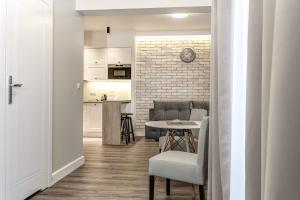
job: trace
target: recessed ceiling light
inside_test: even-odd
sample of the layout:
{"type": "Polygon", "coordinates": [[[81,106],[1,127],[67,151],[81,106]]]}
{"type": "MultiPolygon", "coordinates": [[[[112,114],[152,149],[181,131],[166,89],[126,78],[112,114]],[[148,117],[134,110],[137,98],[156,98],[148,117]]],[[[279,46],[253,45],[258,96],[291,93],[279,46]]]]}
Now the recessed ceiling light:
{"type": "Polygon", "coordinates": [[[171,15],[173,18],[184,18],[188,17],[188,14],[184,13],[175,13],[171,15]]]}

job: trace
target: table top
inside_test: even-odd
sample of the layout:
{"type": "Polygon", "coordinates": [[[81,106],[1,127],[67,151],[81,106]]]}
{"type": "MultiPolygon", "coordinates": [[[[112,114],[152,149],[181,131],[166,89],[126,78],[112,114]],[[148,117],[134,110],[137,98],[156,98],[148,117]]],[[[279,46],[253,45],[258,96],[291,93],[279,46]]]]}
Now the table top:
{"type": "Polygon", "coordinates": [[[184,129],[200,129],[201,125],[201,121],[195,121],[177,120],[173,120],[171,121],[150,121],[145,123],[146,126],[154,128],[169,129],[183,130],[184,129]],[[175,122],[180,122],[178,123],[173,123],[175,122]],[[186,123],[188,122],[193,122],[191,123],[186,123]],[[170,122],[172,123],[167,123],[170,122]]]}

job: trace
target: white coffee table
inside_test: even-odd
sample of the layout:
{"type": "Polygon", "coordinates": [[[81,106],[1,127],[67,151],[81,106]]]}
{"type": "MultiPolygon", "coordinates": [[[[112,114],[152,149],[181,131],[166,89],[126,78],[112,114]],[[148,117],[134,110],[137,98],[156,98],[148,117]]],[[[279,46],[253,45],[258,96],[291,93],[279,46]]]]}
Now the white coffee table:
{"type": "Polygon", "coordinates": [[[187,152],[194,152],[196,151],[195,140],[191,130],[194,129],[200,129],[201,125],[201,121],[190,121],[178,120],[174,120],[172,121],[150,121],[145,123],[146,126],[154,128],[165,129],[167,130],[166,137],[166,139],[161,149],[161,151],[165,151],[174,149],[176,146],[180,146],[180,141],[185,141],[186,147],[187,152]],[[182,135],[178,134],[179,131],[181,131],[185,134],[182,135]]]}

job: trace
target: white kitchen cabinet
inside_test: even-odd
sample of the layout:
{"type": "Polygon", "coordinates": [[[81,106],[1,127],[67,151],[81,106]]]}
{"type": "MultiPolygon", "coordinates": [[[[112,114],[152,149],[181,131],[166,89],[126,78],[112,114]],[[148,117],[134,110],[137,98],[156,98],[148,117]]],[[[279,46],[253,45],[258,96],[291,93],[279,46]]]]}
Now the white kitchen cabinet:
{"type": "Polygon", "coordinates": [[[106,49],[85,49],[84,52],[84,64],[87,65],[93,65],[106,64],[107,62],[107,58],[106,49]]]}
{"type": "Polygon", "coordinates": [[[131,48],[108,48],[107,51],[107,63],[110,64],[131,64],[132,60],[132,53],[131,48]]]}
{"type": "Polygon", "coordinates": [[[107,65],[85,65],[84,76],[84,80],[106,80],[107,78],[107,69],[108,71],[107,65]]]}
{"type": "Polygon", "coordinates": [[[84,80],[106,80],[108,75],[107,61],[107,50],[105,49],[85,49],[84,52],[84,80]]]}
{"type": "Polygon", "coordinates": [[[84,137],[102,137],[102,103],[86,103],[84,104],[83,125],[84,133],[84,137]]]}

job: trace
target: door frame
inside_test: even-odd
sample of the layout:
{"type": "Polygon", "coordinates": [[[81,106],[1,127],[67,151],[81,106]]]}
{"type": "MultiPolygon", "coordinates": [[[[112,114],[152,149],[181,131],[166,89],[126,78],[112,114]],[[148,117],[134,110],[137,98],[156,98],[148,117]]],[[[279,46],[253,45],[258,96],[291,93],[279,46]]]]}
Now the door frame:
{"type": "Polygon", "coordinates": [[[5,58],[5,31],[3,27],[4,26],[6,26],[5,22],[6,14],[6,0],[0,0],[0,25],[1,23],[0,32],[0,200],[5,200],[5,147],[6,149],[5,142],[5,129],[6,131],[5,124],[5,108],[6,97],[5,99],[6,91],[6,79],[5,58]]]}
{"type": "Polygon", "coordinates": [[[52,168],[53,156],[52,151],[53,151],[52,147],[53,137],[53,93],[54,95],[53,88],[53,83],[54,55],[54,51],[53,53],[54,47],[54,32],[53,34],[54,28],[53,30],[54,22],[54,17],[53,19],[54,14],[54,10],[53,6],[54,6],[53,0],[41,0],[44,1],[49,7],[49,37],[49,56],[50,60],[49,61],[48,78],[49,95],[48,93],[49,100],[49,120],[48,125],[49,123],[47,141],[48,146],[47,151],[48,149],[47,156],[48,154],[47,163],[47,175],[48,175],[47,179],[47,184],[44,189],[48,187],[52,186],[52,168]]]}
{"type": "MultiPolygon", "coordinates": [[[[6,42],[6,4],[7,0],[0,0],[0,20],[1,24],[0,29],[0,200],[5,200],[6,194],[6,136],[6,117],[7,95],[7,85],[8,81],[6,71],[6,56],[5,52],[6,42]]],[[[47,153],[47,163],[44,163],[46,167],[47,173],[47,184],[40,189],[44,189],[52,185],[52,139],[53,129],[52,131],[53,121],[52,123],[53,111],[53,0],[40,0],[49,6],[49,17],[48,21],[49,29],[48,41],[49,51],[49,68],[47,69],[48,77],[48,95],[49,99],[48,118],[48,129],[46,138],[47,142],[47,152],[45,152],[45,156],[47,153]]]]}

